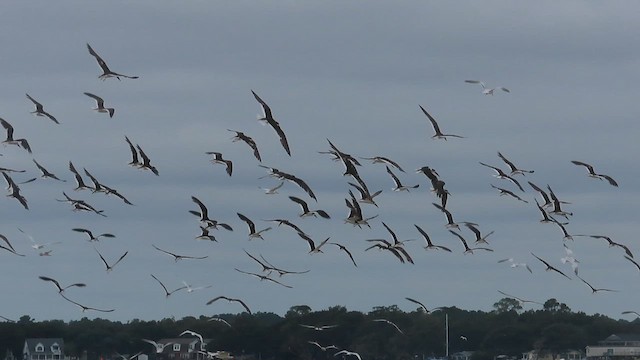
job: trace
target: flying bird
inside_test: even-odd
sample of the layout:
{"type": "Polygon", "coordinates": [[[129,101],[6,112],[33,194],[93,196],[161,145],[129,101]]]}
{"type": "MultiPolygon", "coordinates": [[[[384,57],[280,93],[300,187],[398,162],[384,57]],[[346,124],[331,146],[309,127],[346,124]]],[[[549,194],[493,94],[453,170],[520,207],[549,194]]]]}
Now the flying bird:
{"type": "Polygon", "coordinates": [[[151,277],[157,281],[162,287],[165,292],[165,297],[167,298],[172,294],[180,290],[185,289],[186,289],[186,286],[182,286],[175,289],[171,291],[169,291],[166,287],[157,277],[152,274],[151,273],[151,277]]]}
{"type": "Polygon", "coordinates": [[[201,334],[198,333],[190,330],[185,330],[178,336],[182,336],[186,334],[191,335],[197,337],[200,341],[200,343],[204,343],[204,340],[201,334]]]}
{"type": "Polygon", "coordinates": [[[292,182],[298,186],[302,189],[312,198],[317,201],[317,199],[314,193],[307,183],[301,179],[291,174],[281,171],[278,169],[261,165],[258,166],[268,169],[269,173],[267,176],[270,176],[278,179],[285,180],[292,182]]]}
{"type": "Polygon", "coordinates": [[[504,259],[498,260],[498,264],[499,263],[509,262],[511,268],[523,267],[529,271],[531,274],[532,272],[532,271],[528,264],[524,263],[518,263],[512,258],[506,258],[504,259]]]}
{"type": "Polygon", "coordinates": [[[57,180],[62,182],[66,182],[67,181],[59,178],[54,174],[49,171],[41,165],[34,159],[32,159],[32,160],[38,169],[41,173],[41,177],[44,178],[49,178],[57,180]]]}
{"type": "Polygon", "coordinates": [[[599,174],[595,172],[593,166],[583,162],[579,161],[572,160],[571,162],[576,165],[580,166],[584,166],[587,170],[588,172],[588,176],[594,178],[601,180],[606,180],[610,183],[609,184],[615,187],[618,187],[618,184],[611,176],[603,174],[599,174]]]}
{"type": "Polygon", "coordinates": [[[116,310],[114,309],[101,309],[88,306],[79,303],[68,298],[62,293],[60,293],[60,297],[61,296],[66,300],[78,306],[82,309],[82,312],[89,310],[100,312],[112,312],[116,310]]]}
{"type": "Polygon", "coordinates": [[[262,116],[258,118],[261,121],[263,121],[270,125],[276,132],[278,135],[282,146],[290,157],[291,154],[288,142],[284,132],[281,128],[280,124],[274,119],[270,108],[252,89],[251,91],[254,97],[260,104],[262,108],[263,112],[262,116]]]}
{"type": "Polygon", "coordinates": [[[400,334],[404,334],[403,332],[396,324],[389,320],[385,319],[374,319],[371,321],[380,322],[384,322],[388,324],[393,326],[400,334]]]}
{"type": "Polygon", "coordinates": [[[354,259],[352,254],[345,246],[338,243],[331,242],[328,244],[331,244],[337,246],[341,250],[347,254],[354,265],[355,266],[357,267],[357,265],[354,259]]]}
{"type": "Polygon", "coordinates": [[[307,342],[318,347],[321,351],[325,352],[330,349],[338,349],[337,346],[333,345],[321,346],[318,342],[314,341],[309,341],[307,342]]]}
{"type": "Polygon", "coordinates": [[[25,138],[15,139],[13,135],[14,133],[14,129],[12,125],[4,119],[0,118],[0,122],[6,131],[6,138],[1,142],[4,144],[11,145],[15,145],[24,149],[31,154],[32,150],[28,142],[25,138]]]}
{"type": "Polygon", "coordinates": [[[67,289],[71,287],[84,287],[87,285],[84,283],[75,283],[62,287],[58,281],[52,278],[44,276],[39,276],[40,279],[44,281],[48,281],[53,283],[57,288],[59,292],[60,293],[64,292],[67,289]]]}
{"type": "Polygon", "coordinates": [[[483,236],[482,236],[480,231],[476,226],[476,225],[472,223],[466,222],[464,225],[474,233],[476,238],[475,240],[476,244],[478,243],[482,243],[489,244],[486,240],[488,237],[494,233],[494,231],[492,231],[483,236]]]}
{"type": "Polygon", "coordinates": [[[493,249],[482,247],[478,247],[470,248],[468,245],[467,241],[458,233],[452,230],[448,231],[457,237],[458,237],[463,244],[465,249],[464,253],[466,254],[469,253],[473,254],[474,251],[478,250],[482,250],[486,251],[493,252],[493,249]]]}
{"type": "Polygon", "coordinates": [[[358,360],[362,360],[360,354],[356,352],[346,350],[342,350],[337,352],[334,354],[334,357],[339,355],[346,356],[355,356],[358,360]]]}
{"type": "Polygon", "coordinates": [[[402,172],[405,172],[400,165],[396,162],[386,157],[380,156],[377,156],[373,157],[361,157],[361,159],[368,160],[370,160],[373,164],[380,163],[390,165],[402,172]]]}
{"type": "Polygon", "coordinates": [[[271,195],[278,194],[278,190],[284,185],[284,181],[281,181],[279,184],[273,187],[269,188],[259,188],[261,189],[266,193],[264,194],[271,195]]]}
{"type": "Polygon", "coordinates": [[[159,354],[160,353],[162,353],[165,347],[174,343],[170,342],[166,343],[158,343],[152,340],[146,339],[142,339],[142,341],[144,341],[154,346],[155,348],[155,352],[159,354]]]}
{"type": "Polygon", "coordinates": [[[397,191],[395,192],[403,191],[407,191],[407,193],[410,189],[414,189],[419,187],[419,184],[418,184],[411,186],[404,186],[399,179],[392,171],[388,166],[386,166],[386,170],[387,172],[392,178],[394,182],[394,188],[392,188],[392,191],[397,191]]]}
{"type": "Polygon", "coordinates": [[[264,240],[261,233],[271,230],[271,227],[267,227],[267,228],[257,231],[254,222],[244,215],[240,213],[237,213],[238,217],[248,225],[249,229],[249,239],[259,238],[264,240]]]}
{"type": "Polygon", "coordinates": [[[253,150],[253,154],[256,159],[260,162],[261,162],[261,158],[257,145],[253,139],[242,132],[234,130],[228,129],[228,131],[233,132],[236,134],[232,139],[233,142],[241,141],[245,143],[253,150]]]}
{"type": "Polygon", "coordinates": [[[321,249],[328,241],[330,238],[329,236],[318,245],[316,247],[314,240],[310,238],[307,234],[298,232],[298,235],[302,238],[308,242],[310,248],[309,252],[310,254],[315,253],[320,253],[324,252],[321,249]]]}
{"type": "Polygon", "coordinates": [[[505,179],[510,181],[514,184],[523,192],[525,192],[523,188],[517,180],[511,176],[505,173],[504,171],[497,167],[489,165],[485,163],[481,162],[479,162],[482,166],[488,167],[494,170],[496,173],[494,176],[499,179],[505,179]]]}
{"type": "Polygon", "coordinates": [[[116,265],[125,258],[128,253],[128,251],[127,251],[122,255],[121,255],[119,259],[112,264],[109,264],[106,260],[98,250],[94,248],[97,253],[104,264],[107,272],[111,272],[116,265]]]}
{"type": "Polygon", "coordinates": [[[542,303],[530,300],[521,299],[521,298],[511,295],[508,294],[499,290],[497,290],[498,292],[507,297],[515,300],[518,301],[519,304],[522,305],[526,303],[531,303],[539,305],[543,305],[542,303]]]}
{"type": "Polygon", "coordinates": [[[115,72],[111,71],[104,60],[95,52],[91,46],[87,42],[87,47],[89,52],[96,60],[103,73],[97,77],[102,80],[106,80],[107,78],[114,77],[120,80],[120,77],[131,79],[136,79],[140,77],[136,76],[132,76],[120,74],[115,72]]]}
{"type": "Polygon", "coordinates": [[[418,305],[426,312],[424,313],[429,313],[432,311],[440,310],[442,308],[440,307],[435,308],[430,311],[427,308],[423,303],[415,299],[407,297],[405,297],[405,299],[418,305]]]}
{"type": "Polygon", "coordinates": [[[414,224],[414,225],[418,231],[423,237],[425,239],[426,245],[423,247],[427,250],[434,249],[439,250],[437,249],[441,249],[448,252],[452,251],[448,248],[444,246],[438,245],[434,245],[431,240],[428,234],[421,228],[417,225],[414,224]]]}
{"type": "Polygon", "coordinates": [[[296,203],[301,207],[302,211],[303,212],[298,215],[301,217],[306,217],[311,216],[315,217],[318,215],[326,219],[330,219],[330,215],[325,211],[320,209],[314,210],[313,211],[309,209],[308,204],[303,200],[297,197],[293,196],[289,196],[290,200],[296,203]]]}
{"type": "Polygon", "coordinates": [[[218,229],[218,225],[219,226],[229,231],[233,231],[231,226],[225,223],[218,222],[217,220],[210,219],[208,214],[208,210],[204,203],[200,200],[193,195],[191,198],[193,202],[197,204],[200,210],[199,212],[190,212],[195,215],[200,217],[200,221],[204,226],[206,228],[211,228],[218,229]]]}
{"type": "Polygon", "coordinates": [[[338,327],[338,325],[323,325],[319,326],[313,325],[299,324],[300,326],[311,329],[317,331],[321,331],[338,327]]]}
{"type": "Polygon", "coordinates": [[[250,314],[252,314],[251,310],[250,309],[246,304],[245,302],[240,299],[227,297],[225,296],[219,296],[209,300],[205,305],[209,305],[219,300],[226,300],[230,302],[236,302],[242,305],[246,311],[250,314]]]}
{"type": "Polygon", "coordinates": [[[90,97],[94,99],[96,102],[96,108],[92,109],[100,113],[108,113],[111,119],[114,116],[115,110],[114,108],[106,108],[104,105],[104,100],[100,97],[91,93],[85,92],[84,93],[85,95],[90,97]]]}
{"type": "Polygon", "coordinates": [[[102,237],[109,238],[115,238],[115,235],[114,235],[110,233],[103,233],[96,235],[93,234],[93,232],[87,229],[81,228],[73,228],[72,230],[76,232],[84,233],[85,234],[89,237],[88,241],[92,242],[93,241],[100,241],[98,240],[102,237]]]}
{"type": "Polygon", "coordinates": [[[422,111],[428,118],[431,123],[435,133],[432,137],[433,138],[442,139],[447,140],[448,137],[465,138],[463,136],[452,134],[443,134],[440,129],[435,119],[421,106],[419,107],[422,111]]]}
{"type": "Polygon", "coordinates": [[[495,186],[492,184],[490,184],[491,187],[498,190],[500,196],[503,196],[507,195],[512,197],[522,202],[527,203],[528,203],[528,201],[523,199],[522,198],[511,191],[500,187],[495,186]]]}
{"type": "Polygon", "coordinates": [[[465,83],[476,84],[480,84],[482,87],[482,94],[487,95],[494,95],[494,91],[498,89],[510,94],[510,90],[504,87],[487,88],[484,82],[477,80],[465,80],[465,83]]]}
{"type": "Polygon", "coordinates": [[[519,175],[523,175],[526,173],[534,173],[534,170],[527,170],[521,169],[515,166],[514,163],[507,159],[504,155],[499,152],[498,151],[498,155],[509,167],[511,172],[510,173],[511,176],[519,175]]]}
{"type": "Polygon", "coordinates": [[[589,283],[585,280],[576,274],[577,277],[590,288],[593,294],[594,294],[601,291],[612,292],[618,292],[618,290],[616,290],[605,288],[596,288],[589,283]]]}
{"type": "Polygon", "coordinates": [[[132,161],[129,162],[128,165],[139,168],[142,164],[139,160],[138,154],[137,150],[133,144],[127,136],[125,136],[125,140],[129,146],[132,158],[132,161]]]}
{"type": "Polygon", "coordinates": [[[567,279],[571,279],[570,277],[563,273],[563,272],[552,266],[546,261],[542,259],[533,253],[531,253],[532,255],[546,266],[546,271],[553,271],[567,278],[567,279]]]}
{"type": "Polygon", "coordinates": [[[37,115],[35,116],[45,116],[57,124],[59,124],[58,120],[53,116],[44,110],[43,105],[37,101],[28,94],[26,94],[26,96],[35,106],[35,110],[30,113],[37,115]]]}
{"type": "Polygon", "coordinates": [[[204,256],[195,256],[181,255],[170,252],[159,248],[153,244],[151,245],[157,250],[173,257],[176,262],[179,260],[186,259],[195,259],[199,260],[200,259],[204,259],[208,258],[208,255],[204,256]]]}
{"type": "Polygon", "coordinates": [[[222,164],[226,166],[226,171],[229,176],[232,176],[233,166],[232,160],[228,160],[224,159],[222,153],[218,152],[206,152],[206,154],[215,156],[214,157],[211,161],[214,164],[222,164]]]}
{"type": "Polygon", "coordinates": [[[159,172],[155,166],[151,165],[149,157],[146,154],[139,145],[136,145],[139,154],[143,161],[139,168],[144,170],[148,170],[150,171],[157,176],[159,176],[159,172]]]}

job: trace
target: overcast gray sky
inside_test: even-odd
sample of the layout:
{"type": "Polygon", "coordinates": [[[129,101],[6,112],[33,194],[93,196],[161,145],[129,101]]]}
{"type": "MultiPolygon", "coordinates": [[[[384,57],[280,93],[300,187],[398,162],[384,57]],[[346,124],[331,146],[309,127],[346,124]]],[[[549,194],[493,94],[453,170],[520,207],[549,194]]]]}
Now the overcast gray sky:
{"type": "MultiPolygon", "coordinates": [[[[10,176],[17,182],[39,175],[31,157],[67,182],[44,179],[20,185],[31,209],[27,211],[11,197],[1,199],[0,230],[25,258],[1,251],[3,293],[0,315],[16,319],[26,313],[37,320],[100,317],[118,320],[175,318],[242,311],[238,304],[206,301],[220,295],[243,299],[253,310],[284,314],[291,306],[305,304],[318,311],[338,304],[364,313],[376,306],[397,305],[408,312],[416,307],[403,298],[417,298],[429,307],[456,306],[464,309],[490,311],[503,292],[539,302],[555,298],[577,311],[620,317],[623,310],[635,310],[640,293],[639,270],[604,240],[581,236],[565,242],[559,226],[542,223],[533,199],[541,199],[526,183],[551,186],[573,214],[567,226],[568,233],[605,235],[636,252],[639,209],[638,161],[640,48],[634,45],[640,33],[636,2],[549,1],[389,2],[373,1],[271,2],[165,1],[109,2],[62,1],[4,3],[0,17],[1,69],[0,116],[14,126],[16,138],[28,138],[33,155],[11,144],[1,148],[0,167],[27,170],[10,176]],[[355,157],[385,156],[398,162],[407,172],[394,171],[406,185],[421,184],[410,192],[391,192],[393,184],[383,165],[363,161],[359,171],[371,191],[384,190],[376,199],[380,208],[362,204],[366,216],[379,215],[363,230],[344,223],[350,178],[342,176],[343,166],[317,151],[329,150],[328,140],[355,157]],[[494,251],[463,254],[463,244],[445,229],[445,216],[430,203],[437,202],[426,177],[413,171],[424,165],[436,168],[451,194],[447,207],[457,221],[477,222],[494,251]],[[336,247],[326,246],[321,254],[308,254],[308,244],[287,227],[275,227],[260,240],[248,240],[248,229],[235,212],[251,217],[260,229],[272,225],[260,219],[288,218],[319,242],[327,237],[351,249],[358,268],[336,247]],[[305,180],[318,196],[316,203],[292,183],[286,183],[278,195],[266,195],[258,188],[276,185],[243,143],[234,143],[228,129],[241,130],[256,140],[265,166],[275,167],[305,180]],[[136,204],[128,207],[115,197],[75,191],[69,160],[136,204]],[[199,220],[187,211],[197,209],[190,196],[196,196],[208,206],[211,217],[234,226],[234,232],[214,231],[219,242],[197,241],[199,220]],[[382,220],[403,239],[417,239],[404,245],[416,264],[402,264],[388,252],[366,250],[373,238],[389,238],[382,220]],[[523,194],[508,181],[497,179],[479,161],[506,169],[496,151],[535,173],[517,177],[526,190],[523,194]],[[261,268],[243,250],[288,270],[310,272],[277,278],[291,289],[234,271],[260,272],[261,268]],[[267,101],[289,140],[292,156],[287,156],[273,130],[255,119],[261,111],[251,89],[267,101]],[[66,296],[84,305],[116,311],[109,313],[85,312],[57,295],[55,287],[38,279],[40,275],[53,277],[63,285],[83,281],[88,287],[67,289],[66,296]],[[144,149],[161,176],[127,166],[131,158],[125,135],[144,149]],[[114,71],[141,78],[98,80],[101,71],[85,45],[89,43],[114,71]],[[299,207],[287,198],[290,194],[308,200],[311,207],[325,209],[333,218],[298,218],[299,207]],[[593,285],[619,291],[593,293],[560,259],[565,256],[564,242],[579,261],[579,275],[593,285]],[[61,200],[63,191],[104,211],[107,217],[73,211],[61,200]],[[586,169],[569,161],[581,160],[619,181],[619,188],[586,176],[586,169]],[[437,119],[443,132],[463,135],[464,139],[437,140],[420,104],[437,119]],[[151,273],[172,289],[186,283],[212,287],[190,293],[180,291],[167,298],[151,273]],[[453,253],[426,251],[414,223],[428,231],[434,243],[452,248],[453,253]],[[95,103],[82,92],[96,93],[116,109],[114,118],[92,111],[95,103]],[[234,162],[233,176],[227,176],[223,166],[210,164],[206,151],[218,151],[234,162]],[[61,124],[28,114],[34,109],[25,92],[40,102],[61,124]],[[70,229],[78,227],[117,236],[92,243],[70,229]],[[483,95],[480,85],[464,83],[468,79],[483,80],[488,87],[506,86],[510,93],[497,90],[494,96],[483,95]],[[205,259],[178,261],[154,249],[152,245],[183,255],[209,256],[205,259]],[[52,256],[40,256],[20,227],[38,243],[62,242],[48,246],[52,256]],[[532,252],[571,276],[571,280],[545,270],[532,252]],[[93,246],[111,263],[128,250],[124,259],[108,274],[93,246]],[[490,184],[510,189],[529,202],[499,196],[490,184]],[[530,266],[533,273],[497,261],[511,257],[530,266]]],[[[460,233],[473,243],[473,233],[463,228],[460,233]]]]}

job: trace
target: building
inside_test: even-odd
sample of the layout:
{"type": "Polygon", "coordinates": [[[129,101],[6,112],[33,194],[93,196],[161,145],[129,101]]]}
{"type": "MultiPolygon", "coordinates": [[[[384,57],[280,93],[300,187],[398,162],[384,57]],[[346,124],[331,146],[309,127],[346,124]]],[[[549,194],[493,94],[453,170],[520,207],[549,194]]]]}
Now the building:
{"type": "Polygon", "coordinates": [[[64,342],[62,338],[29,338],[25,340],[23,351],[23,360],[64,360],[64,342]]]}
{"type": "Polygon", "coordinates": [[[640,334],[634,333],[630,333],[626,334],[613,334],[601,341],[599,341],[597,345],[586,347],[586,355],[588,360],[629,360],[640,357],[640,334]]]}

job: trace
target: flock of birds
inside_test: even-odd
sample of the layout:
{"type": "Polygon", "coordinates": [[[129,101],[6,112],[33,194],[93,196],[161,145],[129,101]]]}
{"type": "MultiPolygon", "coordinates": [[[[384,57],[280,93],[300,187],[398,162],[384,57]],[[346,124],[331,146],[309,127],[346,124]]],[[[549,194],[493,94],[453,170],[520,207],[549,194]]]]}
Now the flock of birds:
{"type": "MultiPolygon", "coordinates": [[[[367,212],[379,206],[377,198],[384,190],[371,190],[372,185],[361,176],[362,160],[384,166],[394,193],[410,192],[421,187],[420,183],[405,183],[406,171],[398,162],[384,156],[354,156],[327,139],[328,150],[318,152],[341,164],[348,189],[344,198],[346,217],[343,222],[359,229],[380,224],[387,232],[367,240],[365,252],[378,249],[403,264],[414,264],[414,255],[406,244],[416,239],[400,239],[392,227],[367,212]]],[[[528,205],[532,199],[525,197],[527,184],[536,195],[533,201],[540,214],[540,222],[554,226],[561,230],[565,254],[561,262],[570,264],[573,274],[593,292],[618,291],[614,289],[596,287],[579,275],[578,262],[566,241],[578,237],[588,237],[603,240],[610,246],[624,250],[624,258],[640,270],[640,266],[629,247],[602,234],[570,234],[566,228],[573,214],[565,209],[570,203],[559,198],[549,185],[539,186],[526,178],[535,171],[520,168],[499,151],[497,156],[507,168],[480,162],[479,165],[492,170],[496,179],[505,185],[490,185],[498,194],[528,205]]],[[[460,251],[466,254],[494,251],[488,239],[495,231],[483,233],[479,224],[467,221],[458,221],[448,206],[451,194],[445,181],[435,169],[428,166],[421,166],[415,172],[425,176],[433,196],[432,205],[443,214],[445,227],[455,240],[460,242],[460,251]],[[470,239],[464,230],[474,234],[470,239]]],[[[286,184],[302,191],[309,199],[292,195],[287,198],[300,209],[299,219],[314,218],[320,221],[335,219],[327,210],[314,206],[318,200],[314,191],[303,177],[276,168],[263,165],[259,144],[243,131],[226,129],[233,134],[231,141],[243,144],[266,172],[265,177],[277,179],[276,186],[261,188],[267,196],[277,196],[286,184]]],[[[266,235],[277,228],[288,228],[307,244],[309,254],[324,253],[326,247],[331,246],[344,254],[345,260],[357,267],[356,257],[349,245],[331,240],[331,236],[319,238],[306,232],[293,220],[282,217],[260,220],[274,225],[261,228],[254,219],[238,211],[236,216],[246,227],[247,239],[263,239],[266,235]]],[[[86,200],[68,194],[86,192],[93,194],[100,193],[120,199],[126,205],[133,207],[134,203],[114,188],[107,185],[85,168],[80,171],[69,160],[68,169],[76,185],[65,189],[57,201],[68,203],[73,211],[90,213],[103,217],[109,216],[86,200]]],[[[47,179],[66,184],[65,176],[57,176],[34,159],[32,160],[41,175],[21,180],[16,179],[29,171],[24,169],[0,168],[7,185],[7,197],[17,201],[17,206],[29,209],[29,195],[22,187],[39,179],[47,179]]],[[[236,231],[235,225],[215,218],[209,208],[210,204],[192,194],[191,199],[196,209],[186,210],[196,217],[199,230],[196,240],[218,242],[220,232],[236,231]]],[[[262,270],[256,271],[234,268],[239,273],[287,288],[293,287],[281,280],[285,275],[304,274],[310,270],[294,271],[275,265],[260,254],[256,255],[244,249],[247,257],[262,270]]],[[[286,156],[293,156],[286,134],[268,104],[256,92],[250,91],[263,113],[257,119],[273,130],[286,156]]],[[[160,172],[142,148],[125,136],[125,141],[131,153],[130,166],[160,176],[160,172]]],[[[74,283],[63,286],[57,279],[43,275],[39,279],[53,284],[61,298],[85,311],[114,312],[114,308],[99,308],[83,304],[66,295],[68,288],[84,288],[86,283],[74,283]]],[[[28,140],[15,136],[13,125],[0,117],[6,136],[2,143],[5,147],[15,146],[31,154],[32,150],[28,140]]],[[[137,79],[139,77],[113,72],[91,46],[87,44],[88,52],[97,62],[102,72],[98,79],[137,79]]],[[[418,106],[433,130],[432,138],[437,140],[464,139],[461,135],[447,133],[442,130],[439,123],[423,106],[418,106]]],[[[194,286],[184,281],[181,286],[170,289],[156,275],[150,274],[167,298],[179,291],[192,292],[209,288],[213,285],[194,286]]],[[[422,225],[414,224],[415,229],[424,242],[423,249],[450,252],[458,251],[451,246],[434,242],[422,225]]],[[[219,151],[207,151],[212,166],[222,166],[228,177],[234,176],[234,162],[219,151]]],[[[573,165],[585,168],[589,177],[603,181],[615,188],[619,184],[612,176],[598,172],[591,164],[573,159],[573,165]]],[[[207,259],[208,255],[195,255],[176,252],[151,244],[157,252],[172,257],[175,261],[207,259]]],[[[95,251],[108,273],[112,271],[128,256],[128,250],[115,259],[108,259],[94,246],[95,251]]],[[[77,227],[71,230],[84,235],[90,243],[95,244],[103,238],[115,238],[111,233],[95,233],[89,229],[77,227]]],[[[31,96],[25,94],[35,107],[31,114],[47,118],[56,124],[60,124],[57,118],[45,110],[45,106],[31,96]]],[[[97,103],[94,111],[114,117],[115,108],[106,106],[105,100],[96,94],[84,92],[97,103]]],[[[310,344],[324,351],[335,349],[335,355],[360,357],[359,353],[310,340],[310,344]]],[[[573,278],[550,261],[531,252],[532,257],[550,271],[569,279],[573,278]]],[[[207,301],[206,306],[222,300],[238,304],[243,311],[252,312],[244,299],[220,295],[207,301]]],[[[16,256],[25,256],[7,236],[0,234],[0,248],[16,256]]],[[[40,256],[52,256],[51,245],[59,242],[39,244],[28,234],[21,230],[30,240],[40,256]]],[[[503,87],[489,88],[480,80],[465,80],[466,83],[481,85],[483,94],[492,96],[497,89],[510,94],[510,89],[503,87]]],[[[530,264],[505,257],[497,262],[534,272],[530,264]]],[[[336,326],[300,324],[306,328],[322,332],[336,326]]],[[[418,300],[407,297],[408,301],[418,305],[427,313],[439,308],[429,309],[418,300]]],[[[523,303],[538,303],[499,291],[503,295],[523,303]]],[[[375,319],[395,328],[399,333],[404,333],[397,325],[386,319],[375,319]]],[[[144,339],[159,349],[167,345],[144,339]]],[[[187,330],[180,335],[192,335],[202,338],[199,334],[187,330]]],[[[205,352],[208,357],[215,358],[215,353],[205,352]]]]}

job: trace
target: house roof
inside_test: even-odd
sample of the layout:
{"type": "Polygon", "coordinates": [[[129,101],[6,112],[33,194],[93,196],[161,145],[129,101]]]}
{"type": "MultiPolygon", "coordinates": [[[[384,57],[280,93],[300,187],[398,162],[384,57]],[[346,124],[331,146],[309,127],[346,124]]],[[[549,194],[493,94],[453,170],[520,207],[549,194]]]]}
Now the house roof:
{"type": "Polygon", "coordinates": [[[62,353],[64,349],[64,340],[61,338],[27,338],[25,341],[25,350],[31,352],[35,352],[35,349],[38,344],[42,344],[44,348],[44,353],[52,353],[51,349],[52,345],[57,344],[62,353]]]}
{"type": "Polygon", "coordinates": [[[640,333],[622,333],[620,334],[613,334],[608,337],[601,342],[640,342],[640,333]]]}

